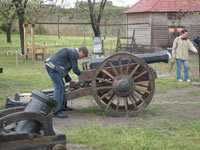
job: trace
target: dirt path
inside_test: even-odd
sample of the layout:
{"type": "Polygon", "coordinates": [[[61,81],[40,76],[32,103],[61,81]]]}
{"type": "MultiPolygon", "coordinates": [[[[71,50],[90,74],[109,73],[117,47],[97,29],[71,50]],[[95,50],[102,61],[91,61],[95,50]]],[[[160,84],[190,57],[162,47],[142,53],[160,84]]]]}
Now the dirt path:
{"type": "MultiPolygon", "coordinates": [[[[59,128],[75,128],[81,125],[97,124],[112,125],[118,125],[127,126],[131,125],[138,126],[147,126],[147,125],[159,127],[162,122],[176,123],[188,120],[193,121],[200,120],[200,93],[197,92],[200,91],[200,86],[192,86],[189,88],[177,90],[169,90],[164,93],[155,93],[152,101],[145,111],[138,116],[134,117],[116,118],[104,115],[101,113],[90,113],[82,112],[78,111],[78,110],[92,106],[95,106],[96,104],[94,100],[75,100],[67,104],[72,107],[76,109],[74,111],[70,111],[64,112],[69,115],[69,118],[65,119],[53,118],[54,127],[59,128]],[[197,94],[191,94],[192,91],[195,91],[197,94]]],[[[68,150],[78,150],[80,149],[85,150],[89,150],[86,145],[68,144],[68,150]]]]}

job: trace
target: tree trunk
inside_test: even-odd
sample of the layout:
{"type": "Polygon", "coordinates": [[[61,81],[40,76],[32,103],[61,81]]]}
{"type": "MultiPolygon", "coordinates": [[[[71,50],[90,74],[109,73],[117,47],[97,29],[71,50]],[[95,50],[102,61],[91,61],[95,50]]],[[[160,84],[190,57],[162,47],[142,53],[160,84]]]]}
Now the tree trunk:
{"type": "Polygon", "coordinates": [[[25,18],[21,17],[19,19],[19,28],[20,36],[21,50],[21,54],[25,55],[24,54],[24,31],[23,27],[24,19],[25,18]]]}
{"type": "Polygon", "coordinates": [[[27,6],[28,0],[20,1],[22,0],[12,0],[12,3],[14,3],[17,10],[18,21],[19,27],[20,36],[21,50],[21,54],[25,55],[24,54],[24,30],[22,25],[23,25],[25,18],[24,20],[25,11],[27,6]]]}
{"type": "Polygon", "coordinates": [[[92,26],[92,28],[94,32],[95,37],[99,37],[101,33],[100,32],[100,27],[99,25],[101,21],[101,19],[105,5],[107,1],[108,0],[101,0],[100,4],[99,11],[97,14],[95,11],[95,0],[93,0],[93,2],[90,0],[88,0],[88,4],[90,13],[90,17],[92,26]]]}
{"type": "Polygon", "coordinates": [[[7,38],[7,43],[11,43],[11,25],[9,24],[8,23],[6,31],[7,30],[6,32],[7,38]]]}
{"type": "Polygon", "coordinates": [[[100,35],[100,31],[99,26],[97,26],[94,24],[92,24],[93,32],[94,30],[95,37],[99,37],[100,35]]]}

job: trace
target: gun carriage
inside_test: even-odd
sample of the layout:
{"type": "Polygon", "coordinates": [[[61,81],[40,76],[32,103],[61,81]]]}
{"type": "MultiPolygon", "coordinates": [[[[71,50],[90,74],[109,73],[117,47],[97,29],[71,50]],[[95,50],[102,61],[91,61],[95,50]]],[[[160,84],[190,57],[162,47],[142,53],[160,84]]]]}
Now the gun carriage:
{"type": "MultiPolygon", "coordinates": [[[[64,98],[65,102],[69,100],[75,99],[82,96],[93,95],[96,102],[105,113],[111,116],[117,117],[128,116],[135,116],[142,111],[148,106],[151,101],[154,94],[155,86],[155,80],[157,77],[156,73],[148,64],[152,63],[161,62],[168,62],[170,55],[167,51],[162,51],[157,53],[139,54],[135,55],[128,53],[117,53],[106,58],[92,59],[88,67],[87,63],[82,63],[83,72],[79,77],[79,81],[77,85],[73,88],[67,89],[64,98]]],[[[45,90],[41,91],[53,97],[53,90],[45,90]]]]}
{"type": "Polygon", "coordinates": [[[42,93],[34,90],[32,93],[32,97],[31,100],[26,107],[20,106],[22,107],[16,107],[5,109],[0,111],[0,149],[3,150],[54,150],[54,147],[60,146],[62,150],[66,150],[66,139],[65,135],[58,132],[53,129],[52,121],[52,117],[50,113],[53,107],[57,105],[57,102],[56,102],[42,93]]]}

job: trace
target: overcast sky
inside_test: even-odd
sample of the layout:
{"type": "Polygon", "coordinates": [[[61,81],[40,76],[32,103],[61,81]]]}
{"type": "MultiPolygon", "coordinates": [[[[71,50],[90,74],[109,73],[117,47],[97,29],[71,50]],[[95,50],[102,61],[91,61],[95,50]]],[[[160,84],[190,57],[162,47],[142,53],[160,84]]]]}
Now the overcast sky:
{"type": "MultiPolygon", "coordinates": [[[[109,0],[107,1],[112,1],[114,6],[127,6],[131,7],[133,5],[140,0],[109,0]]],[[[74,3],[75,4],[77,0],[66,0],[65,7],[74,7],[74,3]]],[[[57,1],[58,6],[62,0],[57,0],[58,2],[57,1]]],[[[83,1],[87,1],[88,0],[81,0],[83,1]]],[[[52,1],[56,1],[56,0],[52,0],[52,1]]],[[[101,0],[97,0],[95,1],[99,1],[101,0]]],[[[78,0],[80,1],[82,1],[80,0],[78,0]]]]}
{"type": "Polygon", "coordinates": [[[140,0],[109,0],[107,1],[112,1],[113,3],[113,5],[118,6],[127,6],[131,7],[132,6],[137,2],[140,0]]]}

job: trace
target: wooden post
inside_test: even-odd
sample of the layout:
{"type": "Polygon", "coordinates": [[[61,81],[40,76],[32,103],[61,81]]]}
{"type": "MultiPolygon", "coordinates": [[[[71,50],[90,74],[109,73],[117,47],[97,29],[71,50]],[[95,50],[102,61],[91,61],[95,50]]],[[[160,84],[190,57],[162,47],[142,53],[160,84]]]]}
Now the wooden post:
{"type": "Polygon", "coordinates": [[[105,55],[104,46],[104,40],[102,40],[102,54],[105,55]]]}
{"type": "Polygon", "coordinates": [[[85,24],[84,27],[84,45],[83,46],[87,45],[86,44],[85,33],[85,24]]]}
{"type": "Polygon", "coordinates": [[[45,48],[43,46],[42,50],[43,50],[42,58],[44,61],[46,57],[45,54],[45,48]]]}
{"type": "Polygon", "coordinates": [[[36,51],[35,46],[35,38],[34,34],[35,30],[35,24],[31,24],[31,39],[32,43],[31,47],[32,49],[32,60],[35,60],[35,49],[36,51]]]}
{"type": "Polygon", "coordinates": [[[134,28],[133,32],[131,44],[130,46],[131,52],[133,52],[135,43],[135,30],[134,28]],[[132,47],[131,48],[131,46],[132,46],[132,47]]]}
{"type": "Polygon", "coordinates": [[[24,48],[25,52],[24,56],[25,54],[25,59],[28,59],[28,45],[27,41],[28,33],[28,24],[26,23],[23,24],[24,30],[24,48]]]}
{"type": "Polygon", "coordinates": [[[121,46],[120,41],[120,29],[118,29],[117,44],[116,45],[116,52],[118,52],[118,48],[122,47],[121,46]]]}

